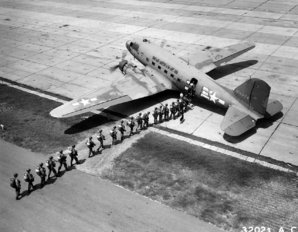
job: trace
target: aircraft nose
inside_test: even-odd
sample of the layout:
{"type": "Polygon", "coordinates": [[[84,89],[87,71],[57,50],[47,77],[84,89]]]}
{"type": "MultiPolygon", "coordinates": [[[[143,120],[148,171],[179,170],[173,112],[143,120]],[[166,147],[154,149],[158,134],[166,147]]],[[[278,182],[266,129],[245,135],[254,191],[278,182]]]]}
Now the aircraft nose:
{"type": "Polygon", "coordinates": [[[130,47],[131,41],[129,39],[126,43],[126,47],[128,51],[130,51],[130,47]]]}

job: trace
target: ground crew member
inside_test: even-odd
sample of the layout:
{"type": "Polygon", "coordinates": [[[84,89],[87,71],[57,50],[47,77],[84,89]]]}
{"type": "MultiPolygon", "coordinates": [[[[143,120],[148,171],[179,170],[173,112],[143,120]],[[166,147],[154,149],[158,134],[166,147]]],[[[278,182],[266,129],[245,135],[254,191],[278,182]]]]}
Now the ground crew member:
{"type": "Polygon", "coordinates": [[[121,120],[121,123],[118,127],[119,132],[120,130],[121,136],[121,141],[123,141],[124,137],[124,132],[126,131],[124,123],[124,120],[121,120]]]}
{"type": "Polygon", "coordinates": [[[144,122],[144,127],[148,128],[149,126],[149,118],[150,112],[146,112],[148,113],[145,113],[143,118],[144,122]]]}
{"type": "Polygon", "coordinates": [[[31,169],[27,169],[25,174],[24,175],[24,181],[28,183],[28,194],[30,194],[31,190],[34,190],[34,184],[33,186],[34,178],[34,177],[31,172],[31,169]]]}
{"type": "Polygon", "coordinates": [[[72,145],[71,149],[70,147],[70,154],[69,152],[70,160],[70,166],[73,166],[73,160],[75,160],[76,164],[79,164],[78,155],[78,153],[76,149],[75,150],[75,145],[72,145]]]}
{"type": "Polygon", "coordinates": [[[18,174],[16,173],[13,175],[14,177],[10,179],[10,186],[15,189],[16,196],[16,200],[18,200],[20,195],[21,186],[21,182],[20,181],[17,177],[18,177],[18,174]]]}
{"type": "Polygon", "coordinates": [[[61,150],[58,155],[58,159],[57,159],[59,163],[58,172],[59,173],[60,173],[61,167],[64,166],[66,172],[68,168],[67,165],[67,158],[65,154],[64,155],[63,150],[61,150]]]}
{"type": "Polygon", "coordinates": [[[135,117],[131,117],[129,121],[128,120],[127,124],[130,128],[130,136],[133,135],[133,129],[135,125],[134,118],[135,117]]]}
{"type": "Polygon", "coordinates": [[[112,144],[114,144],[116,142],[117,138],[117,130],[116,132],[117,127],[115,125],[112,130],[111,129],[110,134],[112,138],[112,144]]]}
{"type": "Polygon", "coordinates": [[[47,166],[49,171],[48,174],[48,180],[50,177],[50,175],[52,171],[53,171],[53,172],[55,176],[56,177],[57,177],[57,173],[55,167],[56,165],[55,160],[54,162],[52,155],[51,157],[50,155],[49,160],[46,161],[46,166],[47,166]]]}
{"type": "Polygon", "coordinates": [[[100,144],[97,150],[98,152],[101,148],[104,149],[104,146],[103,141],[105,140],[105,136],[102,134],[102,130],[99,130],[98,132],[97,139],[100,143],[100,144]]]}
{"type": "Polygon", "coordinates": [[[159,119],[159,123],[161,123],[163,120],[163,107],[161,104],[158,112],[159,119]]]}
{"type": "Polygon", "coordinates": [[[136,119],[136,120],[138,124],[138,125],[137,129],[141,129],[140,130],[143,128],[142,121],[142,113],[139,113],[139,114],[136,119]]]}
{"type": "Polygon", "coordinates": [[[166,103],[163,109],[164,111],[164,118],[167,122],[169,119],[169,108],[167,103],[166,103]]]}
{"type": "Polygon", "coordinates": [[[35,169],[36,174],[40,177],[41,180],[40,185],[42,188],[45,184],[46,174],[46,170],[43,166],[43,163],[40,163],[36,170],[35,169]]]}
{"type": "Polygon", "coordinates": [[[175,119],[176,109],[175,102],[172,102],[171,106],[170,107],[170,114],[169,119],[173,119],[171,118],[175,119]]]}
{"type": "Polygon", "coordinates": [[[92,149],[95,147],[95,143],[93,142],[92,137],[89,137],[89,138],[86,143],[87,146],[89,150],[88,157],[90,157],[95,154],[94,150],[92,149]]]}
{"type": "Polygon", "coordinates": [[[157,124],[157,120],[159,113],[158,114],[158,109],[156,106],[153,113],[154,120],[154,124],[157,124]]]}

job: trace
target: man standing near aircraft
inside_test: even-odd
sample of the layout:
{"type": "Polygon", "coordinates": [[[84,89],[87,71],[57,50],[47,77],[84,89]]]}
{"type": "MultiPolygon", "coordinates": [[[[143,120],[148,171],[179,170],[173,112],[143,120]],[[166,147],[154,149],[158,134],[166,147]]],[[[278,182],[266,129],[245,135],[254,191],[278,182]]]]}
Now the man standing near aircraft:
{"type": "Polygon", "coordinates": [[[133,129],[135,125],[134,118],[135,117],[131,117],[129,121],[128,120],[127,124],[130,128],[130,136],[133,135],[133,129]]]}
{"type": "Polygon", "coordinates": [[[15,189],[16,196],[16,200],[19,200],[20,193],[21,187],[21,183],[19,179],[18,180],[18,175],[19,174],[15,173],[13,178],[10,179],[10,186],[15,189]]]}
{"type": "Polygon", "coordinates": [[[149,126],[149,118],[150,112],[148,112],[143,115],[145,115],[144,122],[144,127],[148,128],[149,126]]]}
{"type": "Polygon", "coordinates": [[[120,131],[121,135],[121,141],[125,140],[124,139],[124,132],[126,131],[124,123],[124,120],[121,120],[121,124],[119,125],[118,130],[120,131]]]}
{"type": "Polygon", "coordinates": [[[169,119],[175,119],[176,109],[175,102],[172,102],[171,107],[170,105],[170,109],[171,115],[170,113],[169,119]]]}
{"type": "Polygon", "coordinates": [[[34,178],[34,177],[31,172],[31,169],[27,169],[25,174],[24,175],[24,181],[28,183],[28,194],[32,193],[31,192],[31,190],[34,190],[34,184],[33,186],[34,178]]]}
{"type": "Polygon", "coordinates": [[[115,125],[112,130],[111,129],[110,133],[112,140],[112,145],[116,143],[117,139],[117,130],[116,132],[117,127],[115,125]]]}
{"type": "Polygon", "coordinates": [[[136,119],[136,120],[138,124],[137,129],[141,129],[140,130],[143,128],[142,121],[142,113],[139,113],[139,114],[136,119]]]}
{"type": "Polygon", "coordinates": [[[78,158],[76,157],[78,157],[78,153],[76,149],[75,150],[75,145],[72,145],[72,147],[70,147],[70,154],[69,152],[70,160],[70,166],[73,166],[73,160],[77,161],[76,162],[77,165],[79,162],[78,158]]]}
{"type": "Polygon", "coordinates": [[[95,147],[95,143],[93,142],[92,137],[89,137],[89,138],[86,143],[87,146],[89,150],[88,157],[89,158],[96,153],[94,151],[93,148],[95,147]]]}
{"type": "Polygon", "coordinates": [[[56,165],[54,159],[53,161],[53,156],[50,156],[48,160],[46,162],[46,166],[47,166],[49,171],[48,172],[48,179],[50,179],[51,172],[53,171],[53,172],[55,176],[56,177],[57,177],[57,173],[55,167],[56,165]]]}
{"type": "Polygon", "coordinates": [[[158,109],[156,106],[153,113],[154,123],[155,124],[157,124],[157,119],[159,114],[158,109]]]}
{"type": "Polygon", "coordinates": [[[46,174],[46,170],[43,166],[43,163],[40,163],[36,170],[35,170],[37,175],[39,176],[41,180],[40,184],[41,188],[45,185],[46,174]]]}
{"type": "Polygon", "coordinates": [[[105,140],[105,136],[102,134],[102,130],[99,130],[98,132],[97,139],[100,143],[100,144],[97,150],[98,152],[100,149],[104,149],[104,146],[103,141],[105,140]]]}
{"type": "Polygon", "coordinates": [[[63,165],[65,169],[66,172],[68,168],[67,165],[67,158],[65,154],[64,155],[63,150],[61,150],[58,155],[58,160],[59,164],[58,171],[59,174],[62,167],[63,165]]]}
{"type": "Polygon", "coordinates": [[[158,112],[159,119],[159,123],[162,123],[163,119],[163,113],[164,115],[163,111],[164,113],[163,107],[161,104],[158,112]]]}

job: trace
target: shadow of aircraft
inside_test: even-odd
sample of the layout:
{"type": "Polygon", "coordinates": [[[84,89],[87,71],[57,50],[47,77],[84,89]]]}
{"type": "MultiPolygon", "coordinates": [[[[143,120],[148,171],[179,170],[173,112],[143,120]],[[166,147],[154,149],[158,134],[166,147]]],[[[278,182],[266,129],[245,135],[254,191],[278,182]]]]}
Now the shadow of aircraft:
{"type": "Polygon", "coordinates": [[[258,128],[262,128],[264,129],[268,128],[273,125],[273,123],[283,117],[284,113],[280,112],[278,113],[272,117],[268,118],[263,118],[257,121],[256,126],[250,130],[241,135],[236,137],[230,136],[226,134],[223,135],[223,138],[227,141],[231,143],[236,144],[243,141],[257,132],[258,128]]]}
{"type": "MultiPolygon", "coordinates": [[[[179,97],[179,92],[171,90],[167,90],[157,94],[128,102],[122,103],[108,108],[102,111],[105,113],[109,113],[116,116],[120,118],[125,118],[140,111],[142,111],[160,102],[170,98],[175,98],[179,97]]],[[[91,115],[91,116],[71,126],[71,127],[64,131],[65,134],[74,134],[82,132],[107,123],[113,120],[107,118],[104,114],[100,113],[100,114],[91,115]]],[[[82,118],[89,114],[85,114],[82,118]]]]}
{"type": "Polygon", "coordinates": [[[214,69],[207,73],[212,79],[216,80],[228,75],[246,68],[251,66],[257,63],[259,61],[255,60],[247,60],[249,61],[244,61],[236,63],[229,64],[222,66],[220,66],[214,69]]]}

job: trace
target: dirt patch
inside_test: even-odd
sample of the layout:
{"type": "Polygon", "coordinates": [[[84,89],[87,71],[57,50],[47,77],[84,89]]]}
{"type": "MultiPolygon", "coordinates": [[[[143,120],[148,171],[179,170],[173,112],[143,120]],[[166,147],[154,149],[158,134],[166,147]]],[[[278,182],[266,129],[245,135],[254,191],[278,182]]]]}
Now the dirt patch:
{"type": "Polygon", "coordinates": [[[281,226],[297,226],[298,216],[298,200],[297,177],[252,163],[247,162],[196,146],[156,133],[149,133],[115,159],[113,168],[101,175],[124,187],[164,203],[174,208],[182,210],[199,218],[212,223],[226,230],[238,231],[243,226],[266,226],[276,230],[281,226]]]}

